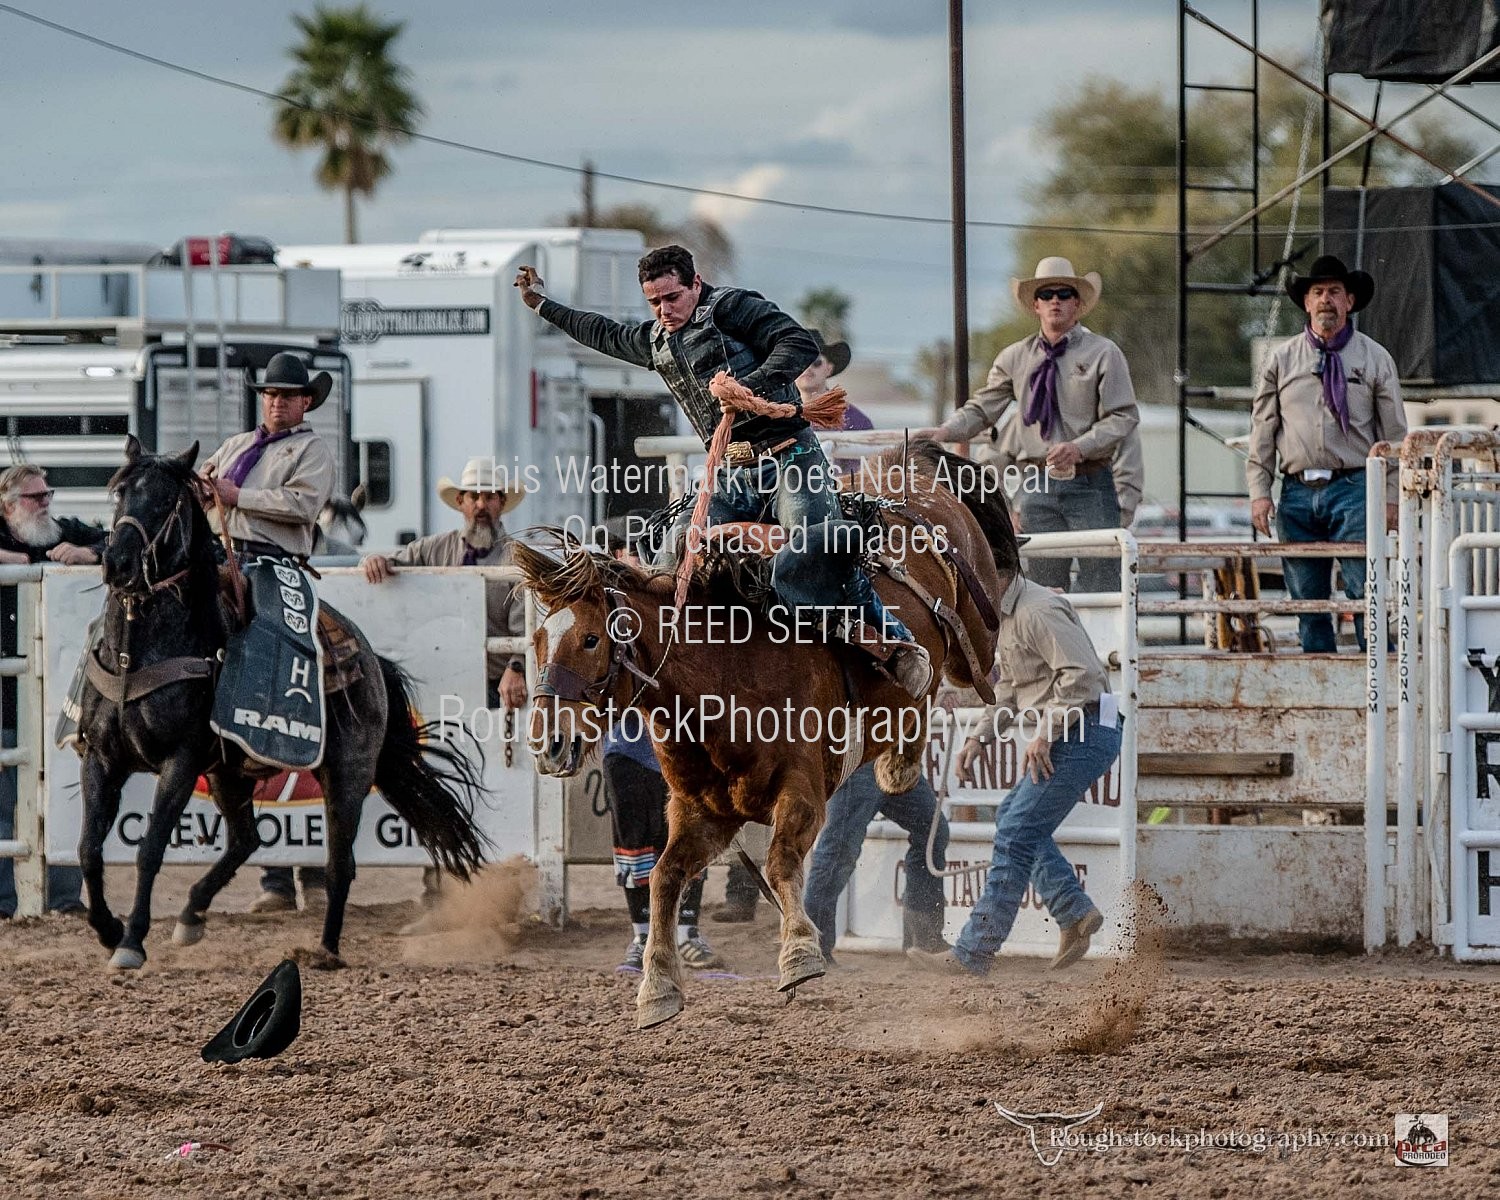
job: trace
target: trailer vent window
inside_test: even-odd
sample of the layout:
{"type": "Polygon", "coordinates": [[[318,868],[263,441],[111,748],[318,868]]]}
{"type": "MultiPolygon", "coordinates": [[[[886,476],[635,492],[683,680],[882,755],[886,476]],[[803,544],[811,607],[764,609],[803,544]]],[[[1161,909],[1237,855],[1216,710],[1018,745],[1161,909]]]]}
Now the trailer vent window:
{"type": "Polygon", "coordinates": [[[392,478],[393,453],[391,443],[383,440],[370,440],[358,442],[360,448],[356,484],[362,483],[366,491],[366,507],[373,508],[387,507],[391,504],[393,483],[392,478]]]}

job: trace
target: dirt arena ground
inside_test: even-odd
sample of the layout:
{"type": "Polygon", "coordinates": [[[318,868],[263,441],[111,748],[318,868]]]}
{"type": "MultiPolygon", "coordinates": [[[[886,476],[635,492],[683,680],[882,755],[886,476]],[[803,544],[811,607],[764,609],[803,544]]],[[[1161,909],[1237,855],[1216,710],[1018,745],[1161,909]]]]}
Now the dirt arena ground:
{"type": "MultiPolygon", "coordinates": [[[[242,915],[255,888],[249,871],[228,892],[207,940],[178,950],[169,943],[170,920],[155,925],[140,973],[112,976],[104,953],[77,918],[57,917],[0,924],[0,1197],[806,1197],[1491,1195],[1500,1188],[1500,969],[1462,968],[1429,957],[1210,957],[1146,952],[1126,964],[1087,963],[1060,977],[1037,962],[1005,960],[989,982],[954,982],[909,973],[899,958],[846,955],[848,966],[803,989],[790,1005],[767,978],[774,972],[774,924],[764,908],[753,927],[706,925],[734,974],[692,979],[685,1014],[658,1032],[638,1033],[632,1027],[634,981],[613,972],[625,939],[622,914],[600,908],[581,912],[566,931],[522,930],[517,936],[504,919],[516,890],[507,876],[453,899],[453,930],[400,939],[395,931],[414,916],[415,872],[371,871],[357,885],[345,942],[348,970],[305,973],[302,1037],[280,1058],[231,1066],[203,1064],[197,1053],[286,950],[317,942],[315,918],[242,915]],[[1396,1112],[1447,1113],[1451,1167],[1401,1169],[1389,1148],[1396,1112]],[[1081,1114],[1103,1107],[1078,1127],[1100,1150],[1073,1148],[1048,1167],[996,1103],[1014,1112],[1081,1114]],[[228,1147],[168,1158],[185,1141],[228,1147]]],[[[166,872],[157,910],[170,914],[191,878],[183,868],[166,872]]],[[[109,888],[123,898],[131,873],[117,870],[109,888]]],[[[1036,1142],[1049,1162],[1057,1153],[1044,1126],[1036,1142]]]]}

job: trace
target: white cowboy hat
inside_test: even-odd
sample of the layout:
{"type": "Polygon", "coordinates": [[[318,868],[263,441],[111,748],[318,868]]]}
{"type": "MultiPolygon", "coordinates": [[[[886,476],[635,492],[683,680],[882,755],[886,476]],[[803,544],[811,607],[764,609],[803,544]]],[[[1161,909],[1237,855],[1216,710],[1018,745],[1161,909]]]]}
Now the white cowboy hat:
{"type": "Polygon", "coordinates": [[[512,484],[508,472],[497,466],[494,457],[473,457],[465,464],[458,483],[445,476],[438,481],[437,491],[440,498],[449,508],[459,509],[457,497],[460,492],[489,492],[506,493],[499,515],[508,513],[525,499],[526,492],[519,482],[512,484]]]}
{"type": "Polygon", "coordinates": [[[1042,259],[1037,265],[1033,277],[1026,279],[1011,278],[1012,291],[1018,303],[1027,313],[1034,313],[1033,307],[1036,290],[1048,285],[1066,285],[1074,287],[1080,294],[1079,318],[1088,313],[1098,302],[1102,289],[1102,278],[1096,271],[1080,276],[1067,258],[1052,256],[1042,259]]]}

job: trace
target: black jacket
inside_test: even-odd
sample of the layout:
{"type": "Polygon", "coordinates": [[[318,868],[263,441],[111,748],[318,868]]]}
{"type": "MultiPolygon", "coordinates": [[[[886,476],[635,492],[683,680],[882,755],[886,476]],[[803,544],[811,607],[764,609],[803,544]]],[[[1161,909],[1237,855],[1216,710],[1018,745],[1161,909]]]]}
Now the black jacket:
{"type": "MultiPolygon", "coordinates": [[[[544,299],[537,311],[546,320],[595,351],[659,372],[707,446],[721,418],[719,403],[706,388],[717,371],[725,370],[763,400],[802,406],[794,380],[820,353],[813,337],[785,313],[754,291],[703,285],[699,306],[686,326],[670,335],[654,320],[631,325],[544,299]]],[[[735,417],[733,440],[751,442],[757,451],[785,440],[808,427],[802,416],[769,418],[743,413],[735,417]]]]}
{"type": "Polygon", "coordinates": [[[43,546],[29,545],[18,540],[13,534],[7,522],[0,516],[0,549],[27,554],[30,563],[47,562],[47,553],[57,545],[65,543],[101,551],[108,537],[108,532],[96,525],[87,524],[75,518],[67,517],[57,518],[61,534],[55,541],[43,546]]]}

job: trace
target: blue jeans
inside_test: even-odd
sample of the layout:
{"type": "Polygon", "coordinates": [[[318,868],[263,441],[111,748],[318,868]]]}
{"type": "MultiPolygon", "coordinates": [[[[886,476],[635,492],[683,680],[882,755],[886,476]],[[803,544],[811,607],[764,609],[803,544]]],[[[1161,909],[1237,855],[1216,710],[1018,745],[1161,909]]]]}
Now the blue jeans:
{"type": "MultiPolygon", "coordinates": [[[[80,868],[71,866],[49,866],[47,870],[45,904],[52,910],[74,907],[81,903],[82,877],[80,868]]],[[[14,818],[17,799],[17,770],[11,769],[0,770],[0,841],[14,838],[14,818]]],[[[0,912],[8,916],[14,916],[18,899],[14,883],[14,861],[8,858],[0,858],[0,912]]],[[[2,743],[8,748],[15,747],[14,731],[6,730],[2,743]]]]}
{"type": "MultiPolygon", "coordinates": [[[[1284,478],[1276,525],[1283,542],[1364,542],[1366,538],[1366,475],[1362,470],[1320,486],[1310,486],[1293,477],[1284,478]]],[[[1331,598],[1333,558],[1283,558],[1283,569],[1288,593],[1293,599],[1324,600],[1331,598]]],[[[1332,653],[1336,651],[1335,630],[1331,614],[1301,614],[1298,621],[1303,652],[1332,653]]],[[[1352,600],[1365,595],[1366,559],[1362,556],[1339,559],[1345,593],[1352,600]]],[[[1355,631],[1361,650],[1365,647],[1363,613],[1355,613],[1355,631]]]]}
{"type": "MultiPolygon", "coordinates": [[[[814,847],[803,898],[809,917],[818,929],[822,952],[831,959],[836,936],[836,912],[838,899],[851,878],[865,838],[867,826],[878,812],[908,832],[909,844],[905,861],[906,889],[903,904],[903,946],[943,950],[942,928],[945,904],[941,879],[933,876],[926,866],[926,846],[937,799],[925,777],[907,792],[889,796],[876,786],[873,762],[860,767],[828,800],[825,824],[814,847]]],[[[944,863],[949,834],[947,819],[941,817],[934,845],[934,861],[941,867],[944,863]]]]}
{"type": "MultiPolygon", "coordinates": [[[[1021,493],[1020,506],[1024,534],[1119,528],[1121,515],[1112,473],[1108,469],[1062,481],[1046,476],[1046,491],[1021,493]]],[[[1103,551],[1104,557],[1078,557],[1077,588],[1069,587],[1073,559],[1035,557],[1026,560],[1027,576],[1043,586],[1083,592],[1116,592],[1120,590],[1118,553],[1111,547],[1103,551]]]]}
{"type": "Polygon", "coordinates": [[[960,962],[974,973],[986,974],[1009,933],[1029,882],[1033,884],[1054,919],[1064,929],[1083,919],[1094,906],[1077,881],[1076,873],[1056,845],[1052,835],[1072,809],[1118,757],[1121,738],[1119,730],[1104,727],[1091,715],[1082,729],[1052,743],[1053,778],[1035,784],[1028,775],[1009,792],[997,815],[993,854],[984,889],[953,949],[960,962]]]}
{"type": "MultiPolygon", "coordinates": [[[[836,477],[812,428],[798,434],[795,444],[773,457],[763,456],[747,467],[722,466],[718,472],[708,510],[708,525],[742,521],[773,522],[789,530],[798,530],[798,540],[805,540],[808,555],[822,554],[820,528],[841,519],[836,477]]],[[[885,609],[863,569],[854,565],[845,580],[829,580],[829,595],[817,597],[820,604],[861,608],[867,621],[888,640],[911,642],[914,636],[896,614],[885,609]]],[[[690,508],[680,516],[663,549],[664,560],[676,554],[679,537],[691,520],[690,508]]]]}

